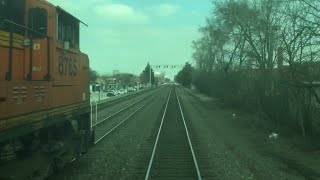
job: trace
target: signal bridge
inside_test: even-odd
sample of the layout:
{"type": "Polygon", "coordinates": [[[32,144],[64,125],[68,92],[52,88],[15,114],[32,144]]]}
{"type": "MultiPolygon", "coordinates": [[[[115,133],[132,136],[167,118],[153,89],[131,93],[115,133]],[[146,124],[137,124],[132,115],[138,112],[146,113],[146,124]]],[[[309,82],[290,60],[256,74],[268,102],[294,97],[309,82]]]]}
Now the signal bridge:
{"type": "Polygon", "coordinates": [[[180,65],[179,63],[179,65],[175,64],[164,64],[162,65],[151,65],[152,68],[159,69],[179,69],[183,68],[184,65],[180,65]]]}

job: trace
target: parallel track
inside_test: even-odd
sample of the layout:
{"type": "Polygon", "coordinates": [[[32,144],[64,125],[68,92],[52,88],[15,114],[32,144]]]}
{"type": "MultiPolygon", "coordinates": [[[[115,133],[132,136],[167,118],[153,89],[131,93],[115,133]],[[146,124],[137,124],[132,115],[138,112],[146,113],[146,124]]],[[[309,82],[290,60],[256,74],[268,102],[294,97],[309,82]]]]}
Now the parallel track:
{"type": "MultiPolygon", "coordinates": [[[[133,94],[123,97],[109,101],[105,101],[103,100],[100,102],[98,102],[98,111],[97,118],[95,113],[93,113],[92,120],[92,127],[93,127],[101,123],[106,120],[110,119],[119,114],[126,111],[127,109],[136,104],[144,100],[149,97],[149,95],[145,95],[141,96],[142,92],[138,92],[140,93],[133,94]],[[113,112],[107,112],[110,111],[109,107],[110,108],[115,110],[110,110],[113,112]],[[132,102],[130,104],[126,104],[130,102],[132,102]],[[134,94],[135,95],[137,96],[135,98],[134,94]],[[121,109],[117,108],[121,107],[121,109]]],[[[153,94],[156,92],[160,91],[164,87],[160,87],[160,88],[156,90],[154,89],[146,91],[143,92],[147,94],[153,94]]],[[[93,107],[92,111],[96,113],[96,107],[94,103],[93,102],[93,107]]]]}
{"type": "Polygon", "coordinates": [[[160,125],[154,145],[154,146],[145,176],[145,180],[152,179],[197,179],[201,180],[201,175],[196,158],[189,135],[183,112],[181,107],[179,98],[174,86],[174,88],[169,94],[160,125]]]}
{"type": "Polygon", "coordinates": [[[126,121],[129,119],[138,112],[144,107],[148,104],[160,93],[162,89],[161,89],[157,91],[132,103],[118,111],[98,121],[97,123],[93,124],[93,128],[94,127],[98,129],[102,129],[103,132],[104,130],[103,134],[100,133],[101,135],[95,138],[94,144],[96,144],[98,143],[124,123],[126,121]],[[108,129],[105,128],[103,123],[114,118],[116,118],[119,117],[120,121],[119,119],[115,125],[108,129]],[[129,115],[124,113],[128,113],[129,111],[129,115]],[[124,115],[125,116],[121,117],[120,116],[124,115]]]}
{"type": "Polygon", "coordinates": [[[144,89],[144,90],[126,95],[122,96],[123,97],[116,98],[112,99],[114,98],[99,101],[98,104],[101,109],[108,108],[108,107],[112,107],[112,106],[127,100],[132,99],[142,94],[148,93],[156,90],[154,89],[144,89]]]}

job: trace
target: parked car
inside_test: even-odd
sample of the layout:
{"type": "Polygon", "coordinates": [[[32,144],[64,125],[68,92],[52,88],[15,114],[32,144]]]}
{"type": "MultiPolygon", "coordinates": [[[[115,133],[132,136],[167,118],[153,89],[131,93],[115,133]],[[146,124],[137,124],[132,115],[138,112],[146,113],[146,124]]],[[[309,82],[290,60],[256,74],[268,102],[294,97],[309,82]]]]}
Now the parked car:
{"type": "Polygon", "coordinates": [[[128,87],[128,92],[134,92],[135,91],[134,88],[130,87],[129,89],[128,87]]]}
{"type": "Polygon", "coordinates": [[[118,92],[120,93],[118,94],[125,94],[126,92],[126,90],[122,89],[121,88],[118,92]]]}
{"type": "Polygon", "coordinates": [[[107,95],[107,97],[111,97],[116,96],[113,92],[108,92],[107,95]]]}
{"type": "Polygon", "coordinates": [[[116,96],[116,95],[115,91],[111,90],[107,90],[106,93],[107,93],[107,97],[111,97],[116,96]]]}

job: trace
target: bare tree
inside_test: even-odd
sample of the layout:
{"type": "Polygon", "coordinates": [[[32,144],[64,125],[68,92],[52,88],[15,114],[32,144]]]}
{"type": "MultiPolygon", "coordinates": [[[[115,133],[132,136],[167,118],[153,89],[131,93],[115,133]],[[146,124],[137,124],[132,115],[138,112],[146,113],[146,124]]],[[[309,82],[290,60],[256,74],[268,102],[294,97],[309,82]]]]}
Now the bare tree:
{"type": "MultiPolygon", "coordinates": [[[[307,83],[311,84],[315,81],[319,81],[320,71],[315,68],[320,59],[320,45],[320,2],[312,0],[297,0],[293,1],[273,0],[248,1],[244,0],[239,1],[231,0],[225,1],[215,2],[213,12],[207,20],[206,26],[199,28],[202,34],[201,38],[193,42],[194,53],[193,58],[196,63],[196,67],[198,71],[203,72],[203,77],[197,79],[205,84],[209,80],[216,85],[212,89],[217,92],[216,95],[228,97],[234,96],[243,97],[244,101],[250,98],[250,102],[257,111],[269,114],[269,119],[275,118],[274,114],[285,114],[290,103],[297,106],[291,107],[300,113],[295,115],[293,119],[299,126],[304,136],[308,131],[308,124],[310,124],[310,115],[312,107],[311,99],[313,90],[307,83]],[[283,99],[283,109],[277,109],[273,105],[278,102],[279,96],[283,99]],[[288,88],[282,88],[283,84],[286,84],[288,88]],[[240,90],[242,94],[238,93],[240,90]]],[[[210,89],[210,84],[201,85],[202,89],[206,87],[210,89]]]]}

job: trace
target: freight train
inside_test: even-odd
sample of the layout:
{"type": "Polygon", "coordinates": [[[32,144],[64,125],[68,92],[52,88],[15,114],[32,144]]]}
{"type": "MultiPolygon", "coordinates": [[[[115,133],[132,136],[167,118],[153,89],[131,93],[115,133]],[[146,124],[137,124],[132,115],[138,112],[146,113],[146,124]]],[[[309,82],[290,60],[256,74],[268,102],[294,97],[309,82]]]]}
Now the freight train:
{"type": "Polygon", "coordinates": [[[89,72],[89,61],[88,56],[80,51],[80,25],[84,23],[60,7],[55,6],[44,0],[0,0],[0,173],[0,180],[3,176],[15,179],[23,179],[27,177],[45,177],[48,173],[87,151],[92,142],[92,132],[90,116],[89,72]]]}

